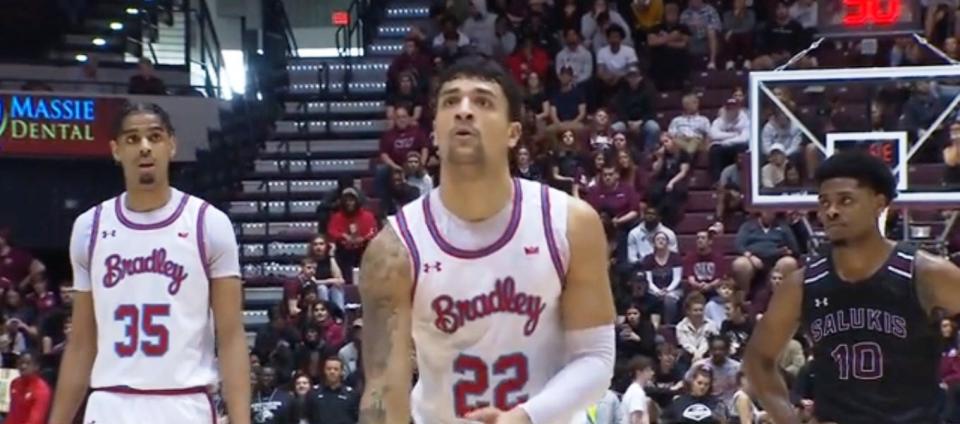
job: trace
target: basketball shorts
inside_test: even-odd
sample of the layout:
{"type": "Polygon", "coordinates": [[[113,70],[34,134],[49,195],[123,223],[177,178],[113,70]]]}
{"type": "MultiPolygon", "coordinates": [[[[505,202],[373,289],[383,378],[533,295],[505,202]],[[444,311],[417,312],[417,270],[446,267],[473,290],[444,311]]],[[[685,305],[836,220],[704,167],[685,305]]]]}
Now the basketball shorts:
{"type": "Polygon", "coordinates": [[[173,390],[150,392],[138,392],[133,390],[115,389],[96,389],[89,395],[82,424],[170,424],[174,423],[193,424],[217,424],[216,414],[211,397],[202,389],[173,390]]]}

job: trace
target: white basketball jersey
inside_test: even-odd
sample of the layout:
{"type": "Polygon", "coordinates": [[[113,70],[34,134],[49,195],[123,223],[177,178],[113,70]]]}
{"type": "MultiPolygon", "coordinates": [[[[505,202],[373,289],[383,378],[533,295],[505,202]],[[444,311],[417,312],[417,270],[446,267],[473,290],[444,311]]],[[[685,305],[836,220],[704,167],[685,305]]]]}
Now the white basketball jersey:
{"type": "Polygon", "coordinates": [[[179,389],[214,384],[217,378],[214,350],[215,345],[204,244],[203,216],[209,205],[202,200],[174,190],[173,202],[179,202],[174,213],[161,222],[148,225],[135,223],[124,217],[121,196],[106,201],[96,207],[90,249],[90,274],[97,329],[97,343],[98,351],[91,375],[91,388],[125,386],[142,390],[179,389]]]}
{"type": "Polygon", "coordinates": [[[416,348],[419,378],[410,398],[414,421],[419,424],[454,423],[468,411],[485,406],[508,410],[540,392],[547,382],[565,365],[564,342],[559,305],[568,253],[566,238],[567,195],[535,182],[515,179],[511,215],[506,230],[493,243],[479,250],[464,250],[446,241],[437,226],[434,215],[440,208],[430,202],[439,202],[438,192],[431,193],[405,206],[396,216],[390,217],[390,223],[408,248],[414,272],[412,332],[416,348]]]}

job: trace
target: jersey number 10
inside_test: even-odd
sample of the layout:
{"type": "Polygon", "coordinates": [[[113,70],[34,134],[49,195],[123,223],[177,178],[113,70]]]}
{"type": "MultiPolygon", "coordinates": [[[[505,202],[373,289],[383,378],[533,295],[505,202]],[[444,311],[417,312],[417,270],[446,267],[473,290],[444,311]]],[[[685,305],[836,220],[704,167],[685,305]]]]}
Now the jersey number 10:
{"type": "MultiPolygon", "coordinates": [[[[461,379],[453,385],[455,413],[459,418],[474,410],[492,405],[489,401],[478,400],[471,405],[468,400],[468,396],[485,397],[489,388],[490,371],[486,362],[479,357],[462,354],[455,359],[453,366],[455,374],[462,375],[468,373],[473,374],[473,380],[461,379]]],[[[508,375],[512,369],[512,377],[504,379],[494,387],[493,400],[492,406],[503,411],[507,411],[527,400],[527,394],[518,394],[512,401],[509,399],[511,394],[522,391],[529,378],[527,358],[521,352],[500,356],[493,364],[493,375],[508,375]]]]}
{"type": "Polygon", "coordinates": [[[146,304],[142,305],[122,304],[117,307],[114,314],[114,320],[121,321],[125,324],[126,340],[114,343],[115,351],[119,357],[132,357],[138,350],[147,356],[162,356],[167,352],[169,345],[169,333],[167,327],[153,321],[158,317],[166,317],[170,315],[170,304],[146,304]],[[142,342],[140,338],[141,328],[144,336],[142,342]]]}
{"type": "Polygon", "coordinates": [[[838,376],[840,380],[848,380],[852,377],[858,380],[875,380],[883,377],[883,356],[881,348],[876,342],[861,342],[854,344],[840,344],[835,347],[831,353],[831,356],[837,364],[838,370],[838,376]]]}

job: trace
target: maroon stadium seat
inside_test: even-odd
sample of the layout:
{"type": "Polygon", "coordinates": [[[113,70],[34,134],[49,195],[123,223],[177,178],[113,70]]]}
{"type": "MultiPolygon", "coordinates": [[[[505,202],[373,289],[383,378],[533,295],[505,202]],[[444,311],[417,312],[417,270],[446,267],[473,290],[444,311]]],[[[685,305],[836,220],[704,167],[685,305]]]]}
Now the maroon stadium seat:
{"type": "Polygon", "coordinates": [[[690,191],[687,203],[687,210],[690,212],[694,212],[707,211],[711,212],[716,210],[716,202],[717,200],[716,193],[712,191],[704,191],[701,190],[697,191],[690,191]]]}
{"type": "Polygon", "coordinates": [[[701,212],[699,213],[686,213],[676,228],[673,228],[676,234],[681,235],[695,234],[699,231],[705,230],[714,223],[714,214],[701,212]]]}

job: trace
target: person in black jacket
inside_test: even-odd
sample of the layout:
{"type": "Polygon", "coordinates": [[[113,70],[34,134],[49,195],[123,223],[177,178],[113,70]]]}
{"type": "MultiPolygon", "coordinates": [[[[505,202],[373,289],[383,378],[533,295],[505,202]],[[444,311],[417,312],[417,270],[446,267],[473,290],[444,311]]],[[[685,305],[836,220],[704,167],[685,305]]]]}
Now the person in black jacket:
{"type": "Polygon", "coordinates": [[[658,147],[661,128],[655,119],[656,111],[654,106],[656,91],[652,83],[644,77],[639,65],[634,64],[627,68],[626,77],[614,99],[619,120],[611,127],[616,131],[622,132],[629,131],[633,140],[636,135],[643,136],[643,152],[651,152],[658,147]]]}
{"type": "Polygon", "coordinates": [[[359,418],[359,409],[360,393],[343,383],[343,365],[338,356],[329,356],[324,362],[324,382],[313,390],[308,396],[309,424],[355,424],[359,418]]]}
{"type": "Polygon", "coordinates": [[[251,399],[251,421],[255,424],[297,424],[291,419],[292,405],[294,399],[290,392],[276,386],[276,372],[270,365],[260,368],[257,384],[251,399]]]}
{"type": "Polygon", "coordinates": [[[656,357],[656,352],[655,339],[656,335],[654,327],[650,320],[648,315],[642,313],[641,308],[635,305],[631,305],[625,312],[625,320],[619,326],[616,352],[623,358],[632,358],[638,355],[642,355],[648,357],[656,357]]]}

